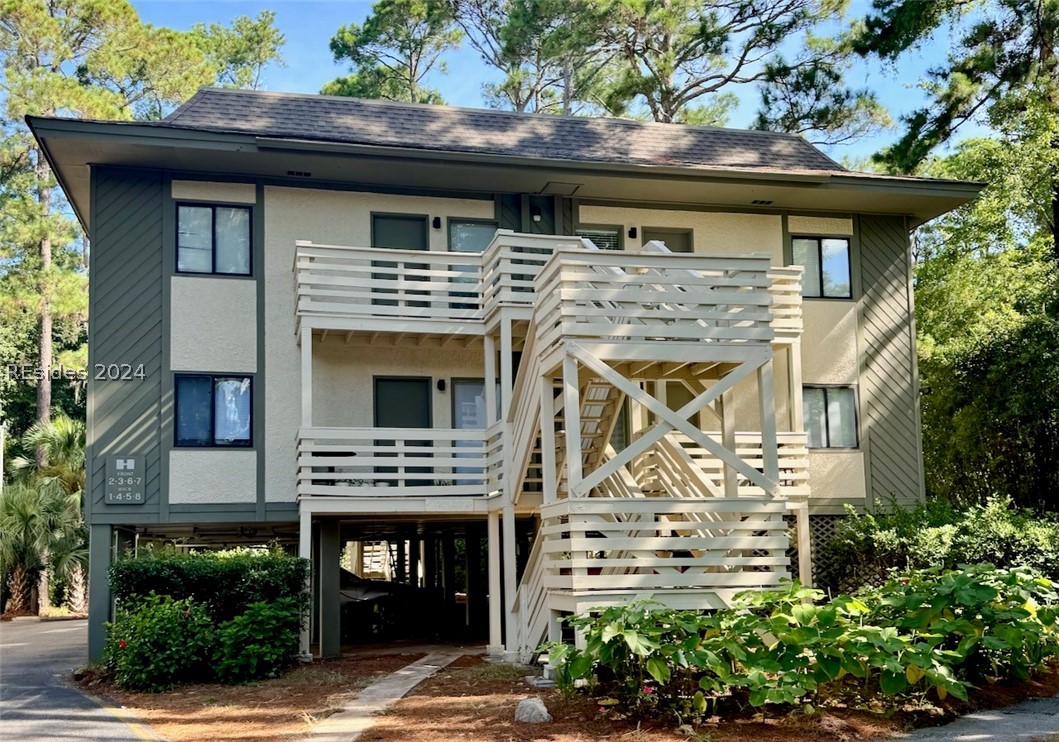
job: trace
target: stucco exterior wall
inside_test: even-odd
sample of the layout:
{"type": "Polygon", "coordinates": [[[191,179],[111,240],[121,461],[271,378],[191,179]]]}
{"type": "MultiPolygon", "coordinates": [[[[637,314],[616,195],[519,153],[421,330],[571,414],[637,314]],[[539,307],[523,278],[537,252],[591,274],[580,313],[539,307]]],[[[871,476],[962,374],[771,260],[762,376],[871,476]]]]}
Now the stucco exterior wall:
{"type": "Polygon", "coordinates": [[[225,203],[242,203],[253,204],[256,199],[256,188],[254,184],[174,180],[171,184],[172,198],[176,200],[198,200],[225,203]]]}
{"type": "Polygon", "coordinates": [[[170,450],[169,465],[170,480],[169,489],[171,504],[253,504],[257,499],[257,456],[255,451],[201,450],[170,450]]]}
{"type": "Polygon", "coordinates": [[[843,504],[848,503],[858,504],[863,501],[865,494],[865,471],[863,450],[817,450],[810,453],[809,460],[811,496],[810,507],[812,512],[833,513],[844,513],[843,504]]]}
{"type": "Polygon", "coordinates": [[[691,229],[693,233],[693,250],[698,253],[769,253],[776,264],[781,264],[783,253],[782,219],[779,215],[765,214],[750,214],[580,205],[578,212],[579,223],[588,224],[622,225],[626,249],[640,249],[644,228],[664,228],[691,229]],[[627,235],[629,227],[637,227],[637,237],[632,238],[627,235]]]}
{"type": "Polygon", "coordinates": [[[172,371],[256,372],[257,353],[256,280],[182,276],[171,277],[171,319],[170,334],[172,371]]]}
{"type": "Polygon", "coordinates": [[[313,383],[314,425],[334,427],[370,427],[374,424],[373,405],[374,389],[373,376],[408,376],[427,377],[431,379],[433,425],[437,428],[452,428],[451,378],[483,378],[484,362],[481,351],[426,350],[403,348],[379,348],[348,347],[341,339],[332,337],[314,344],[313,383]],[[446,391],[438,391],[435,385],[438,379],[446,380],[446,391]]]}
{"type": "Polygon", "coordinates": [[[854,384],[858,382],[859,371],[857,333],[857,308],[855,302],[836,300],[814,300],[808,299],[803,301],[802,372],[804,384],[854,384]]]}
{"type": "MultiPolygon", "coordinates": [[[[268,420],[265,438],[265,497],[267,502],[289,502],[295,500],[295,441],[301,418],[300,395],[295,391],[300,385],[300,352],[294,337],[295,318],[292,268],[296,240],[308,240],[321,244],[370,246],[372,212],[423,214],[443,217],[443,228],[429,230],[430,249],[446,250],[448,236],[444,217],[492,218],[496,209],[492,200],[453,199],[294,188],[265,187],[265,258],[263,272],[265,284],[265,365],[268,376],[273,382],[267,385],[265,403],[268,409],[268,420]]],[[[441,367],[430,373],[442,374],[441,367]]]]}
{"type": "Polygon", "coordinates": [[[788,230],[791,234],[822,235],[853,235],[853,219],[848,217],[826,217],[792,215],[788,216],[788,230]]]}

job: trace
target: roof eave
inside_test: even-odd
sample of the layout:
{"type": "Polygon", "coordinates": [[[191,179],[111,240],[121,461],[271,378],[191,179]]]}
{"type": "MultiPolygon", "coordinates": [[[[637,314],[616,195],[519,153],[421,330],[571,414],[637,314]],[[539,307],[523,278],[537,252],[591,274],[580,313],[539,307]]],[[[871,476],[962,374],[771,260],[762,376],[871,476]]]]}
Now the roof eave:
{"type": "MultiPolygon", "coordinates": [[[[759,183],[764,182],[801,186],[883,191],[892,193],[951,199],[959,205],[973,199],[986,184],[976,182],[903,178],[891,176],[820,171],[758,170],[745,168],[695,167],[660,164],[610,163],[403,147],[388,145],[360,144],[264,136],[130,122],[107,122],[27,116],[26,121],[45,156],[53,166],[60,184],[68,194],[60,169],[51,157],[46,139],[51,136],[90,137],[98,140],[133,139],[139,144],[171,147],[177,144],[204,149],[223,149],[233,151],[298,151],[332,154],[368,155],[382,157],[572,170],[620,175],[624,177],[665,178],[680,180],[715,180],[729,182],[759,183]]],[[[82,204],[71,203],[82,226],[89,224],[82,204]]],[[[913,216],[914,227],[930,220],[913,216]]]]}

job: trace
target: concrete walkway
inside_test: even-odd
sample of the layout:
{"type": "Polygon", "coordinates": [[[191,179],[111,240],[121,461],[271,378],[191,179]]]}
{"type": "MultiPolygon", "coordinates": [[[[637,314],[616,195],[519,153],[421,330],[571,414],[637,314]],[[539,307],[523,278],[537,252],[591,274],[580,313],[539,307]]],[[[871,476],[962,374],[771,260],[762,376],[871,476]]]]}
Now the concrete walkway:
{"type": "Polygon", "coordinates": [[[312,742],[351,742],[359,738],[362,733],[372,726],[375,717],[399,700],[421,682],[464,655],[466,650],[454,649],[433,652],[376,682],[359,692],[342,711],[330,717],[313,729],[306,738],[312,742]]]}
{"type": "Polygon", "coordinates": [[[906,742],[1039,742],[1056,739],[1059,734],[1059,697],[1030,699],[1011,706],[969,714],[945,726],[918,730],[902,738],[906,742]]]}

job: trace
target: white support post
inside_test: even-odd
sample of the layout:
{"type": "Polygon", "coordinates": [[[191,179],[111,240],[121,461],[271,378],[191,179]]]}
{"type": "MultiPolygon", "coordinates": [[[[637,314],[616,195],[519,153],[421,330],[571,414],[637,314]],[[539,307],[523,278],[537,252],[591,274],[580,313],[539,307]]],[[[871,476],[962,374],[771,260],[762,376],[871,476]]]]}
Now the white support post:
{"type": "Polygon", "coordinates": [[[312,427],[313,414],[312,373],[312,329],[303,327],[301,331],[301,402],[302,406],[301,423],[303,429],[312,427]]]}
{"type": "Polygon", "coordinates": [[[503,568],[506,621],[505,631],[506,635],[505,652],[505,657],[515,657],[519,649],[517,642],[518,633],[517,624],[517,617],[514,609],[515,595],[517,591],[516,542],[514,507],[511,498],[506,498],[503,510],[502,530],[503,534],[503,568]]]}
{"type": "Polygon", "coordinates": [[[501,395],[501,417],[506,421],[510,408],[514,377],[513,366],[513,350],[512,323],[510,319],[504,318],[500,322],[501,336],[500,363],[501,395]]]}
{"type": "Polygon", "coordinates": [[[496,345],[495,340],[492,336],[487,334],[484,338],[484,394],[486,410],[486,426],[491,425],[498,420],[497,396],[496,355],[496,345]]]}
{"type": "Polygon", "coordinates": [[[555,432],[555,417],[553,412],[554,388],[551,378],[543,376],[539,380],[540,395],[541,401],[539,411],[541,437],[542,476],[543,502],[549,504],[557,501],[557,484],[555,432]]]}
{"type": "Polygon", "coordinates": [[[774,496],[778,494],[779,469],[778,464],[778,445],[776,424],[775,397],[773,374],[773,360],[769,359],[757,369],[757,377],[759,392],[761,430],[763,474],[770,481],[774,483],[773,491],[767,494],[774,496]]]}
{"type": "Polygon", "coordinates": [[[501,584],[500,511],[494,510],[489,512],[487,520],[489,607],[489,643],[487,649],[488,655],[497,656],[503,653],[502,631],[503,611],[501,597],[502,593],[501,584]]]}
{"type": "Polygon", "coordinates": [[[788,413],[790,430],[794,432],[800,432],[804,430],[804,422],[801,345],[799,340],[791,344],[788,349],[788,413]]]}
{"type": "MultiPolygon", "coordinates": [[[[299,557],[311,561],[312,555],[311,512],[302,504],[300,513],[299,536],[299,557]]],[[[309,622],[312,616],[306,616],[300,632],[299,647],[299,660],[306,662],[312,661],[312,656],[310,650],[310,631],[309,622]]],[[[311,574],[309,580],[305,590],[311,590],[311,574]]]]}
{"type": "Polygon", "coordinates": [[[567,489],[572,497],[582,479],[582,465],[580,403],[578,365],[576,358],[567,355],[563,361],[564,407],[564,419],[566,434],[566,455],[567,489]]]}
{"type": "Polygon", "coordinates": [[[799,580],[807,587],[813,587],[812,570],[811,535],[809,521],[808,502],[801,502],[796,505],[796,528],[799,580]]]}
{"type": "MultiPolygon", "coordinates": [[[[729,392],[720,396],[716,403],[720,411],[722,439],[722,446],[734,453],[736,452],[735,415],[733,394],[729,392]]],[[[736,469],[727,463],[723,463],[724,493],[726,498],[734,498],[738,496],[738,482],[736,469]]]]}

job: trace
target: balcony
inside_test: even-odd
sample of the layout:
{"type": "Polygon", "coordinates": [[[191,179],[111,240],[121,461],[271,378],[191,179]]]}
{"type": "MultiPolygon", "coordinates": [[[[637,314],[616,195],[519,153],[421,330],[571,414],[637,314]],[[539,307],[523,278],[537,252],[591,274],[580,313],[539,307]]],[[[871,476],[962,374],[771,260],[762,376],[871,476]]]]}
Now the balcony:
{"type": "Polygon", "coordinates": [[[500,428],[499,424],[485,430],[382,428],[302,428],[298,441],[298,472],[297,491],[299,496],[345,497],[486,497],[499,491],[503,467],[500,428]]]}
{"type": "Polygon", "coordinates": [[[503,309],[516,309],[521,318],[528,319],[534,300],[534,278],[557,246],[581,246],[580,238],[518,234],[500,229],[483,254],[322,245],[301,241],[296,242],[295,274],[296,284],[296,311],[299,327],[307,320],[311,326],[326,329],[356,329],[398,331],[405,327],[418,332],[431,332],[483,334],[486,321],[503,309]]]}
{"type": "Polygon", "coordinates": [[[500,315],[528,321],[537,297],[545,297],[544,307],[554,312],[549,328],[554,336],[561,332],[626,339],[703,340],[722,342],[786,342],[797,338],[801,330],[800,268],[770,266],[767,255],[673,254],[653,242],[643,251],[601,251],[582,238],[523,234],[500,229],[483,254],[322,245],[297,241],[294,268],[298,327],[342,331],[469,335],[484,335],[500,315]]]}

